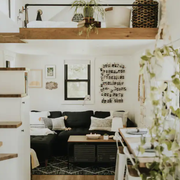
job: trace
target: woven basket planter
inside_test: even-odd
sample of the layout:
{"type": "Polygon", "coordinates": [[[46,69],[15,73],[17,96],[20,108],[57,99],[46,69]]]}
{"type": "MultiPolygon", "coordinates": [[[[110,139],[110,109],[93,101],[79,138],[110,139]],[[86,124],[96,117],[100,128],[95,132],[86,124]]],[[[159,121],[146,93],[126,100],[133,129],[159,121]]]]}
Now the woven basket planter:
{"type": "Polygon", "coordinates": [[[151,0],[137,0],[132,4],[142,5],[140,4],[144,4],[155,5],[153,6],[133,6],[132,19],[132,24],[133,28],[156,28],[158,25],[158,7],[159,3],[157,1],[151,0]]]}

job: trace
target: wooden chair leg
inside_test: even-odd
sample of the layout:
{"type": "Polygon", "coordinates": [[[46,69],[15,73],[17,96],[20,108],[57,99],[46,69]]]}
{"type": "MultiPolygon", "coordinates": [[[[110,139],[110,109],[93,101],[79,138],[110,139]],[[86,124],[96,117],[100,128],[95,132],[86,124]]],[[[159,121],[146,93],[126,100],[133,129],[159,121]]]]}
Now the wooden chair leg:
{"type": "Polygon", "coordinates": [[[45,167],[47,167],[48,161],[49,160],[45,160],[45,167]]]}

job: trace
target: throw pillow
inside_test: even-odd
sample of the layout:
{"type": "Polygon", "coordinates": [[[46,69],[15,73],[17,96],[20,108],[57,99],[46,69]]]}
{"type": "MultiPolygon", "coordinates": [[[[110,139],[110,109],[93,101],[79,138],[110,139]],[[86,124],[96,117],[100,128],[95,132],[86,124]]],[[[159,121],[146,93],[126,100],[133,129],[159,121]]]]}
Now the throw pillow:
{"type": "Polygon", "coordinates": [[[123,125],[126,126],[127,122],[128,114],[128,112],[124,111],[126,112],[122,112],[114,111],[113,113],[113,117],[121,117],[123,121],[123,125]]]}
{"type": "Polygon", "coordinates": [[[45,126],[45,128],[49,128],[51,130],[65,130],[66,129],[64,121],[64,115],[63,117],[55,118],[42,118],[44,122],[45,126]]]}
{"type": "Polygon", "coordinates": [[[91,117],[91,123],[89,131],[90,130],[102,130],[111,131],[112,123],[112,119],[102,118],[91,117]]]}
{"type": "Polygon", "coordinates": [[[30,112],[30,123],[31,127],[36,127],[40,128],[44,127],[44,122],[42,121],[42,117],[46,117],[46,118],[51,114],[47,111],[44,111],[40,112],[30,112]]]}

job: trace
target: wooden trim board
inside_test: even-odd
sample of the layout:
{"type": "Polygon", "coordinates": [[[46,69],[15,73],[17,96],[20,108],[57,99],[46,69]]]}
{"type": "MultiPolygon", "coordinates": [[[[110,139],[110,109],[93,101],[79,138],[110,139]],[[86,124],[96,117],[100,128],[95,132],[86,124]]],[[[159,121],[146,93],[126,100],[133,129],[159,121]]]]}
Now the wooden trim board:
{"type": "Polygon", "coordinates": [[[18,154],[0,154],[0,161],[2,161],[14,158],[18,157],[18,154]]]}
{"type": "Polygon", "coordinates": [[[0,148],[3,144],[4,143],[0,141],[0,148]]]}
{"type": "Polygon", "coordinates": [[[18,33],[0,33],[0,43],[26,43],[20,39],[20,34],[18,33]]]}
{"type": "Polygon", "coordinates": [[[17,128],[21,126],[22,124],[22,122],[18,121],[20,122],[14,122],[16,121],[12,122],[10,122],[6,121],[8,122],[4,121],[2,122],[0,122],[0,128],[17,128]]]}

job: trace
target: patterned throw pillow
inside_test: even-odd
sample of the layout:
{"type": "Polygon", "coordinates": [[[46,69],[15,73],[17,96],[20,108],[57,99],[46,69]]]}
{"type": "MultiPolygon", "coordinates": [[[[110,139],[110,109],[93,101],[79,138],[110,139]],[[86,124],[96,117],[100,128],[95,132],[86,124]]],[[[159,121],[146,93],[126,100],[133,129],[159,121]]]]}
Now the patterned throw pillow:
{"type": "Polygon", "coordinates": [[[93,117],[91,115],[91,123],[89,131],[90,130],[102,130],[111,131],[112,123],[112,119],[103,118],[99,118],[93,117]]]}
{"type": "Polygon", "coordinates": [[[44,120],[45,128],[49,128],[51,130],[65,130],[66,129],[64,121],[64,115],[63,117],[55,118],[50,119],[52,118],[42,118],[43,122],[44,120]]]}
{"type": "Polygon", "coordinates": [[[123,125],[126,126],[127,122],[128,114],[127,110],[126,112],[122,112],[114,111],[112,115],[114,117],[121,117],[123,121],[123,125]]]}

